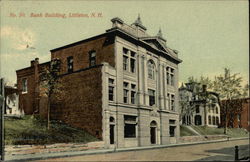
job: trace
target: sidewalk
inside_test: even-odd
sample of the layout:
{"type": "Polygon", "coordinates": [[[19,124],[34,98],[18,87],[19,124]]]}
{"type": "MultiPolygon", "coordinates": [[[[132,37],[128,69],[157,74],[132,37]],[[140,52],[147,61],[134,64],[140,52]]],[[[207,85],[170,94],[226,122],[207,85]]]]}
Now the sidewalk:
{"type": "MultiPolygon", "coordinates": [[[[209,143],[224,142],[228,141],[228,139],[219,139],[221,140],[204,141],[188,143],[171,144],[167,145],[143,146],[145,147],[124,148],[112,149],[106,149],[98,148],[90,150],[75,150],[60,152],[45,152],[30,154],[17,154],[13,155],[7,154],[6,155],[5,161],[21,161],[34,160],[38,160],[52,158],[58,158],[76,156],[83,155],[102,154],[108,153],[119,152],[139,150],[157,149],[162,148],[175,147],[189,145],[205,144],[209,143]]],[[[230,141],[237,140],[250,139],[247,137],[243,137],[245,138],[231,138],[230,141]]]]}

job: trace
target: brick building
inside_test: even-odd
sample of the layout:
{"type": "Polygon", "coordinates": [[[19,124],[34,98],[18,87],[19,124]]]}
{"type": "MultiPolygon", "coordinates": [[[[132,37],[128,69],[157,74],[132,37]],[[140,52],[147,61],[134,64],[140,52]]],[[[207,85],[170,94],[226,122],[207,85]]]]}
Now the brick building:
{"type": "Polygon", "coordinates": [[[227,114],[227,123],[228,121],[227,126],[233,128],[244,128],[250,131],[250,125],[249,110],[249,106],[250,98],[243,98],[239,99],[234,99],[230,101],[228,100],[222,100],[221,103],[223,109],[220,111],[222,111],[221,116],[222,122],[221,124],[224,128],[225,124],[225,115],[227,114]],[[229,111],[226,114],[226,108],[225,110],[226,105],[227,104],[234,107],[235,111],[229,111]],[[235,106],[236,104],[236,108],[235,106]]]}
{"type": "MultiPolygon", "coordinates": [[[[63,85],[62,89],[66,97],[60,100],[52,99],[51,106],[51,119],[60,120],[73,126],[81,128],[103,140],[107,148],[118,147],[130,147],[176,143],[179,137],[178,85],[178,65],[181,61],[178,57],[178,51],[170,49],[166,44],[166,39],[164,39],[160,30],[156,36],[151,36],[146,33],[146,29],[139,18],[131,25],[126,24],[119,18],[112,18],[112,27],[102,34],[77,42],[51,50],[51,59],[59,59],[61,63],[60,80],[63,85]]],[[[44,67],[48,66],[50,63],[39,64],[37,59],[32,62],[31,67],[23,69],[17,71],[17,77],[20,100],[18,105],[23,108],[26,114],[31,114],[35,112],[40,113],[44,107],[39,96],[38,80],[38,75],[44,67]]]]}

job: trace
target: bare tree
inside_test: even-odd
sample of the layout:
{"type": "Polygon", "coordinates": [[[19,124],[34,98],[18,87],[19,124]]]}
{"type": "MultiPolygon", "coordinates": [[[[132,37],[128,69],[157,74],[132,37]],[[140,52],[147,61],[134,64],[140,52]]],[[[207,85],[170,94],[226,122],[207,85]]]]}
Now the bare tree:
{"type": "Polygon", "coordinates": [[[41,80],[40,84],[41,92],[46,95],[47,99],[48,97],[47,108],[47,128],[50,129],[50,121],[51,103],[51,99],[52,95],[59,96],[61,95],[57,95],[55,94],[59,94],[61,90],[61,84],[59,79],[60,63],[59,59],[55,59],[51,61],[50,68],[45,70],[41,75],[41,80]]]}

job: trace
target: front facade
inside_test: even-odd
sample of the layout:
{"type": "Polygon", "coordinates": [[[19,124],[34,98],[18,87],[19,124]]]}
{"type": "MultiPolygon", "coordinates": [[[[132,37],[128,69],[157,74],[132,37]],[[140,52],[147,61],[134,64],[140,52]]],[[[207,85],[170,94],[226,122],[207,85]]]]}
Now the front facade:
{"type": "Polygon", "coordinates": [[[181,61],[178,57],[178,52],[167,47],[166,41],[162,36],[161,31],[155,36],[149,36],[146,32],[146,28],[142,24],[139,17],[134,24],[128,25],[118,18],[112,19],[112,28],[108,30],[103,34],[78,42],[55,49],[51,50],[51,59],[60,59],[61,63],[60,78],[65,96],[58,100],[52,98],[51,109],[51,119],[60,120],[69,124],[83,129],[103,140],[106,148],[121,147],[125,147],[148,146],[158,144],[168,144],[178,142],[179,133],[178,86],[178,65],[181,61]]]}
{"type": "Polygon", "coordinates": [[[206,86],[207,85],[202,85],[202,89],[199,83],[186,83],[186,86],[182,85],[179,89],[180,105],[180,114],[181,124],[186,125],[196,125],[214,127],[218,127],[220,124],[220,108],[219,104],[218,95],[217,94],[213,92],[207,91],[206,86]]]}
{"type": "Polygon", "coordinates": [[[250,125],[249,110],[249,106],[250,98],[238,98],[240,99],[227,100],[223,100],[222,99],[221,104],[223,108],[221,111],[221,120],[222,118],[221,126],[225,127],[225,116],[227,113],[227,127],[236,128],[243,128],[249,131],[250,131],[250,125]],[[226,114],[226,106],[227,104],[231,106],[233,106],[234,111],[228,111],[226,114]]]}

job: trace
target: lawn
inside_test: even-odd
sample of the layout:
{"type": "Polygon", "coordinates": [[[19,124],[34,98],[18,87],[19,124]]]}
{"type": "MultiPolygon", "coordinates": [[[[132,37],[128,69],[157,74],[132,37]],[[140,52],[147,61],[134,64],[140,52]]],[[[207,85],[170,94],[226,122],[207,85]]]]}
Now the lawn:
{"type": "MultiPolygon", "coordinates": [[[[190,126],[194,129],[199,133],[202,135],[224,135],[224,128],[218,128],[203,126],[190,126]]],[[[239,128],[227,128],[227,133],[226,135],[230,137],[249,137],[249,131],[248,133],[245,129],[239,128]]],[[[181,136],[190,136],[194,135],[187,127],[183,126],[181,126],[180,129],[181,129],[180,132],[181,136]]]]}
{"type": "Polygon", "coordinates": [[[53,121],[51,123],[51,128],[48,130],[46,126],[46,121],[34,116],[30,115],[29,116],[25,116],[21,118],[11,118],[9,117],[5,118],[5,144],[11,144],[15,145],[22,144],[44,144],[63,143],[67,143],[71,142],[73,143],[78,142],[85,143],[94,141],[98,141],[98,139],[84,131],[83,130],[71,127],[65,124],[53,121]]]}
{"type": "MultiPolygon", "coordinates": [[[[223,135],[224,133],[224,128],[217,128],[202,126],[192,126],[196,131],[203,135],[214,135],[219,134],[223,135]]],[[[249,135],[249,134],[245,129],[239,128],[227,128],[227,132],[226,136],[227,135],[230,137],[248,137],[249,135]]]]}

